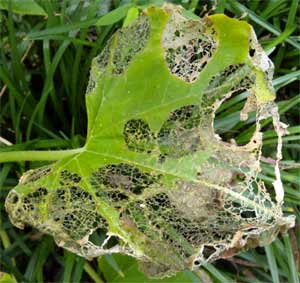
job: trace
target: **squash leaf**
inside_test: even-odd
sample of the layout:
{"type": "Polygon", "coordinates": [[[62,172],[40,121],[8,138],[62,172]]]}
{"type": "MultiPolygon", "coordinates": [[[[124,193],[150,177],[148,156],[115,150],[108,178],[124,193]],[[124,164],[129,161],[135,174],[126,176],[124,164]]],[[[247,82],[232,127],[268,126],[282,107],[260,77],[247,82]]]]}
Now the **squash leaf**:
{"type": "Polygon", "coordinates": [[[82,151],[48,166],[25,173],[19,184],[7,197],[6,208],[13,224],[20,228],[27,224],[53,236],[57,244],[83,257],[90,258],[113,253],[128,254],[138,259],[141,270],[151,277],[158,278],[170,276],[186,268],[195,269],[204,264],[220,258],[229,257],[243,249],[271,242],[280,231],[285,231],[295,223],[293,217],[285,217],[282,213],[283,188],[280,179],[278,164],[281,157],[281,137],[284,133],[285,125],[279,122],[279,115],[274,100],[275,94],[271,84],[273,65],[259,45],[251,26],[244,22],[219,14],[200,19],[185,18],[180,7],[168,4],[161,7],[150,7],[144,10],[138,18],[115,33],[101,54],[93,60],[86,97],[88,116],[88,130],[86,143],[82,151]],[[249,143],[243,146],[225,142],[213,131],[214,113],[224,100],[237,93],[248,91],[249,96],[240,118],[246,120],[250,111],[256,111],[256,129],[249,143]],[[263,183],[257,180],[260,164],[262,141],[260,121],[271,116],[278,136],[278,146],[275,187],[276,201],[272,200],[263,183]],[[97,245],[88,239],[95,230],[106,234],[103,244],[97,245]]]}

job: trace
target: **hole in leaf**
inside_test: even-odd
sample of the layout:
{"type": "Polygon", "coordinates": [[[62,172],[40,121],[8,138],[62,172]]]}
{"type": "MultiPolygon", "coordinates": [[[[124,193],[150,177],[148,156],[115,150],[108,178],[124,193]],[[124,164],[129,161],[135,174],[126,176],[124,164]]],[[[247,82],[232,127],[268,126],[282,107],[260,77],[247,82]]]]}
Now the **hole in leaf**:
{"type": "Polygon", "coordinates": [[[216,252],[216,249],[212,246],[205,245],[203,249],[203,252],[202,253],[205,259],[207,259],[213,254],[216,252]]]}
{"type": "Polygon", "coordinates": [[[159,177],[145,172],[140,171],[139,169],[131,165],[124,163],[118,164],[111,164],[104,167],[100,168],[96,171],[92,173],[91,179],[91,183],[94,187],[100,191],[107,190],[107,188],[113,189],[117,189],[128,190],[135,194],[141,194],[145,188],[146,188],[158,181],[159,177]]]}
{"type": "Polygon", "coordinates": [[[255,54],[255,51],[257,50],[250,48],[249,53],[249,54],[252,58],[255,54]]]}
{"type": "Polygon", "coordinates": [[[99,229],[94,230],[92,234],[89,237],[89,241],[98,246],[101,246],[106,238],[107,236],[107,230],[102,228],[97,228],[99,229]]]}
{"type": "Polygon", "coordinates": [[[241,121],[240,116],[242,110],[245,104],[245,100],[248,94],[248,93],[243,90],[241,90],[233,93],[231,97],[225,100],[216,112],[214,122],[214,129],[215,133],[219,135],[224,142],[236,144],[240,146],[247,144],[251,139],[255,131],[255,112],[250,112],[247,121],[241,121]]]}
{"type": "Polygon", "coordinates": [[[13,204],[16,204],[18,202],[19,198],[18,194],[14,192],[11,192],[8,196],[8,201],[13,204]]]}
{"type": "Polygon", "coordinates": [[[158,141],[161,153],[163,155],[177,158],[196,151],[199,144],[200,138],[199,130],[197,132],[197,127],[200,123],[200,119],[201,115],[200,111],[199,106],[195,105],[188,105],[175,110],[171,113],[167,121],[163,125],[158,135],[158,141]]]}
{"type": "Polygon", "coordinates": [[[241,212],[241,217],[245,219],[251,218],[255,218],[256,216],[256,215],[255,211],[251,210],[245,210],[241,212]]]}
{"type": "Polygon", "coordinates": [[[109,240],[107,241],[103,247],[104,249],[108,249],[113,247],[117,245],[119,243],[120,239],[119,237],[115,236],[110,236],[109,240]]]}
{"type": "Polygon", "coordinates": [[[199,260],[195,260],[194,263],[194,265],[199,266],[200,265],[200,261],[199,260]]]}
{"type": "Polygon", "coordinates": [[[71,172],[68,170],[64,170],[60,172],[60,178],[61,176],[60,183],[62,185],[68,185],[72,183],[79,183],[81,181],[81,177],[77,173],[71,172]]]}
{"type": "Polygon", "coordinates": [[[140,119],[132,119],[127,122],[124,127],[123,133],[124,135],[125,141],[129,149],[133,151],[142,152],[146,151],[150,153],[154,145],[154,137],[152,133],[151,132],[149,125],[144,121],[140,119]]]}

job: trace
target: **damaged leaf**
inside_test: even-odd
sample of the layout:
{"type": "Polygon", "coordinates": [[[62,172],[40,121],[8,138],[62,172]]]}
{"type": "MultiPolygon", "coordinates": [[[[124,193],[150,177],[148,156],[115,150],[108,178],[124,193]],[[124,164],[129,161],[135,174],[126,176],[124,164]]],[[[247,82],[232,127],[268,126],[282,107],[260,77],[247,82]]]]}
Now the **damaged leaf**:
{"type": "Polygon", "coordinates": [[[157,278],[171,275],[186,268],[195,269],[205,263],[230,256],[244,249],[270,243],[280,231],[284,231],[294,225],[294,219],[282,215],[283,190],[277,162],[281,159],[281,138],[285,131],[285,125],[280,123],[278,111],[274,102],[275,94],[271,84],[273,65],[259,45],[252,28],[247,23],[219,14],[200,19],[185,18],[180,7],[166,5],[161,8],[151,7],[144,10],[138,18],[115,33],[101,54],[93,60],[86,98],[88,117],[88,131],[86,143],[83,150],[50,166],[26,172],[17,187],[8,194],[6,208],[13,224],[20,228],[30,225],[53,236],[58,245],[86,258],[91,258],[114,252],[127,254],[137,258],[141,268],[148,276],[157,278]],[[215,112],[223,101],[244,90],[250,94],[241,115],[241,119],[246,120],[249,111],[256,111],[256,129],[249,143],[243,146],[225,142],[215,133],[213,125],[215,112]],[[262,137],[260,121],[271,116],[278,138],[275,188],[276,200],[272,200],[263,183],[257,180],[260,164],[262,137]],[[95,231],[106,233],[106,238],[101,246],[94,245],[88,238],[95,231]]]}

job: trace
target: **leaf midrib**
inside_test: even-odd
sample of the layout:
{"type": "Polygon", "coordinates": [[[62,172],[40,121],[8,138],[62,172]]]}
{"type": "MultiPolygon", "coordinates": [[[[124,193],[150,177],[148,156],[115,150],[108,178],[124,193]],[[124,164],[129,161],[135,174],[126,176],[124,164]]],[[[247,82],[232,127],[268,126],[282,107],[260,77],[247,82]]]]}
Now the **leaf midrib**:
{"type": "MultiPolygon", "coordinates": [[[[212,188],[225,193],[240,201],[245,203],[251,207],[262,211],[268,215],[270,216],[274,216],[274,214],[273,210],[265,207],[259,206],[256,202],[245,197],[225,187],[213,184],[202,180],[192,179],[186,176],[182,175],[175,174],[169,171],[163,170],[159,168],[144,164],[124,158],[119,157],[121,156],[116,156],[112,154],[105,154],[98,152],[90,150],[85,149],[85,152],[102,156],[104,158],[108,158],[113,159],[117,161],[124,162],[152,171],[158,172],[162,174],[170,176],[175,178],[179,178],[187,181],[192,182],[212,188]]],[[[84,152],[80,153],[83,154],[84,152]]]]}

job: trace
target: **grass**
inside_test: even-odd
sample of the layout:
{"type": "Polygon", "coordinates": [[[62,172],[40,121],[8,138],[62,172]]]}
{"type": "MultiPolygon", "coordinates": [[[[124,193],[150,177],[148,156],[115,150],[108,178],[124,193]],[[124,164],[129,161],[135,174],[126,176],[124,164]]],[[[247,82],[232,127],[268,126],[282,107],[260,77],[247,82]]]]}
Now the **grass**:
{"type": "MultiPolygon", "coordinates": [[[[48,149],[59,150],[68,148],[75,149],[83,145],[86,132],[86,116],[84,96],[89,74],[90,60],[100,52],[111,35],[121,24],[126,11],[124,7],[113,13],[106,14],[110,11],[125,3],[121,1],[89,1],[91,5],[85,5],[83,1],[53,1],[37,1],[48,17],[13,14],[13,6],[9,6],[9,11],[0,10],[0,138],[0,152],[48,149]]],[[[254,282],[295,283],[299,282],[300,217],[300,142],[300,107],[299,84],[300,75],[299,60],[300,45],[298,0],[247,1],[219,0],[209,13],[224,13],[230,16],[247,20],[252,24],[262,45],[275,64],[274,83],[277,93],[277,101],[282,121],[290,126],[288,135],[284,137],[283,159],[281,166],[285,190],[284,213],[297,215],[296,227],[290,230],[288,234],[280,235],[270,246],[253,249],[226,260],[221,260],[206,266],[198,274],[187,271],[160,282],[254,282]]],[[[5,197],[10,189],[17,184],[18,179],[25,170],[38,167],[44,163],[39,161],[23,162],[21,155],[18,162],[3,164],[0,173],[0,243],[1,271],[7,273],[0,275],[0,282],[152,282],[137,271],[136,261],[129,257],[117,255],[107,255],[89,262],[57,247],[52,238],[28,227],[22,231],[12,226],[3,207],[5,197]]],[[[222,104],[216,119],[215,126],[224,139],[235,138],[240,145],[248,140],[253,130],[253,118],[243,124],[239,120],[239,113],[246,98],[241,94],[222,104]]],[[[275,156],[276,137],[269,118],[262,122],[265,131],[263,152],[264,160],[260,177],[270,189],[275,177],[272,168],[272,160],[275,156]]],[[[209,10],[215,1],[202,1],[192,0],[181,3],[188,9],[193,9],[198,16],[206,13],[202,11],[206,5],[209,10]]],[[[135,1],[139,4],[146,4],[150,1],[135,1]]]]}

